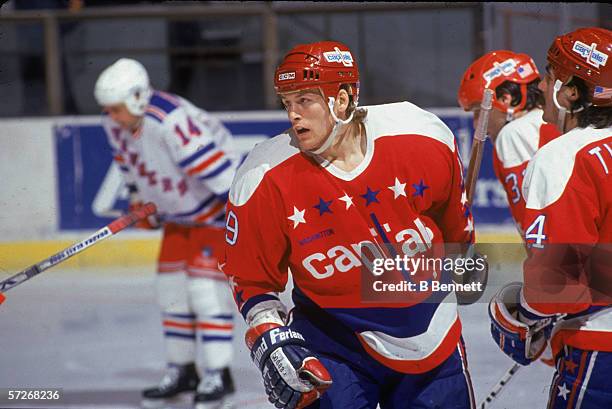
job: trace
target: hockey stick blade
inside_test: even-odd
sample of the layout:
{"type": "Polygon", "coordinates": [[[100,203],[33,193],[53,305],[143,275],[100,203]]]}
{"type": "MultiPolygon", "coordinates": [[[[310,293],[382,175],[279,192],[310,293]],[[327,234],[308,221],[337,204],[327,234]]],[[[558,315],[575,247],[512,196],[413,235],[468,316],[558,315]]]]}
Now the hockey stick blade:
{"type": "Polygon", "coordinates": [[[481,165],[489,118],[492,107],[493,94],[493,90],[487,88],[484,90],[483,97],[481,104],[481,112],[476,125],[468,169],[466,176],[466,181],[467,199],[470,205],[472,204],[473,197],[477,180],[481,165]]]}
{"type": "MultiPolygon", "coordinates": [[[[156,206],[152,203],[147,203],[142,207],[119,218],[97,231],[86,239],[75,244],[33,265],[5,280],[0,282],[0,295],[12,288],[26,281],[44,271],[62,262],[84,250],[126,228],[142,219],[148,217],[156,212],[156,206]]],[[[1,303],[4,297],[2,295],[0,302],[1,303]]]]}

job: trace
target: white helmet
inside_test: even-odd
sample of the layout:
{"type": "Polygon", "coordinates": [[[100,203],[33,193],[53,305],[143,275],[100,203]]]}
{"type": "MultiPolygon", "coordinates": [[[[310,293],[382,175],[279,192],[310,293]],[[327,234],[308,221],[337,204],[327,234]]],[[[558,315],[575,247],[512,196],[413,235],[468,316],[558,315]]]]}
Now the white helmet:
{"type": "Polygon", "coordinates": [[[95,85],[94,94],[99,105],[104,106],[109,106],[124,103],[129,112],[136,116],[142,116],[145,112],[152,94],[148,75],[144,66],[139,62],[133,59],[121,58],[113,64],[105,69],[99,76],[95,85]]]}

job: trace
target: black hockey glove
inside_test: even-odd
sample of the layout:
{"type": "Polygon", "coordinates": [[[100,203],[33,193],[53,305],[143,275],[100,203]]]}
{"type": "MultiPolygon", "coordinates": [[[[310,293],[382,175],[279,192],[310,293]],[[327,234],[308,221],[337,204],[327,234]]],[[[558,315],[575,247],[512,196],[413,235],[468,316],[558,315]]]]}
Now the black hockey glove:
{"type": "Polygon", "coordinates": [[[262,324],[248,330],[246,336],[246,342],[251,352],[251,357],[262,373],[266,392],[269,400],[275,407],[291,409],[302,408],[311,404],[332,384],[331,376],[316,356],[306,348],[306,343],[302,335],[286,326],[281,326],[277,324],[262,324]]]}

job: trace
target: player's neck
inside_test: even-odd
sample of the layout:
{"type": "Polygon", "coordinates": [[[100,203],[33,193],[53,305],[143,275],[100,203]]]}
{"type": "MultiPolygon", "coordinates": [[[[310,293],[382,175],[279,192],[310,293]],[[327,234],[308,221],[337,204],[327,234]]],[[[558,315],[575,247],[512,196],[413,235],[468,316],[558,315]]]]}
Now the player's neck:
{"type": "Polygon", "coordinates": [[[576,114],[567,114],[565,120],[564,125],[564,129],[560,131],[564,134],[570,131],[578,126],[578,119],[576,114]]]}
{"type": "Polygon", "coordinates": [[[352,123],[344,128],[342,133],[338,135],[335,143],[321,155],[327,161],[343,171],[349,172],[355,169],[364,160],[367,147],[365,129],[361,123],[352,123]]]}

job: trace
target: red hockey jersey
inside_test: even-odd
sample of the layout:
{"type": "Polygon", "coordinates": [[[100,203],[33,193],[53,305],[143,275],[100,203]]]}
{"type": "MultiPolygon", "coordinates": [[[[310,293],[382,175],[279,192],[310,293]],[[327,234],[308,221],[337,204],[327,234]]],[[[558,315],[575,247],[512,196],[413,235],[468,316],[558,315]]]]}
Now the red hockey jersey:
{"type": "Polygon", "coordinates": [[[368,144],[363,162],[351,172],[344,171],[327,162],[299,151],[291,130],[256,146],[238,172],[230,191],[226,231],[226,263],[223,268],[233,288],[235,300],[245,319],[256,304],[275,299],[285,288],[290,268],[293,278],[296,309],[310,302],[323,309],[355,334],[367,352],[381,363],[402,372],[417,373],[428,371],[445,360],[455,348],[461,331],[454,295],[450,294],[445,302],[422,302],[422,298],[408,294],[405,302],[366,302],[361,298],[360,273],[368,263],[365,253],[383,258],[386,244],[394,244],[404,255],[415,256],[441,242],[468,243],[473,242],[473,223],[463,188],[462,171],[453,134],[436,116],[408,102],[368,107],[364,125],[368,144]]]}
{"type": "Polygon", "coordinates": [[[612,351],[612,128],[596,129],[588,127],[574,129],[551,142],[538,151],[527,168],[523,188],[526,204],[524,223],[529,255],[524,264],[524,288],[522,304],[530,313],[541,317],[557,314],[567,314],[554,328],[551,344],[555,353],[565,344],[589,350],[612,351]]]}

